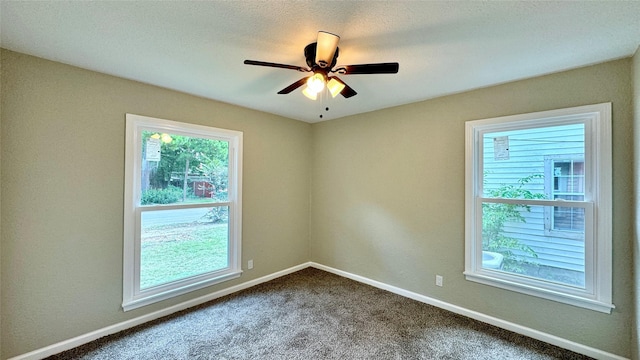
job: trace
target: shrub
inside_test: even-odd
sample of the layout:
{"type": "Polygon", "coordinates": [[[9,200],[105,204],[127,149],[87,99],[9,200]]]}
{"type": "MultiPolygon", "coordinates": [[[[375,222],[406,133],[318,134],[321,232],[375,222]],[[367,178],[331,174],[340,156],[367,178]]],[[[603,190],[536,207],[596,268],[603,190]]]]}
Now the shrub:
{"type": "Polygon", "coordinates": [[[223,223],[227,221],[228,221],[228,207],[214,207],[210,209],[204,217],[214,223],[223,223]]]}
{"type": "MultiPolygon", "coordinates": [[[[530,211],[530,206],[499,203],[482,203],[483,212],[482,221],[483,250],[501,253],[504,257],[503,269],[507,271],[516,272],[523,272],[522,266],[528,262],[526,257],[517,253],[526,254],[534,258],[538,258],[537,254],[532,248],[515,238],[504,235],[504,227],[506,222],[519,223],[525,223],[526,221],[520,211],[530,211]]],[[[499,188],[489,191],[489,196],[494,197],[518,199],[545,199],[544,194],[534,193],[525,188],[526,184],[537,178],[541,178],[544,176],[538,174],[534,174],[518,180],[518,185],[507,185],[503,184],[499,188]]]]}
{"type": "Polygon", "coordinates": [[[146,191],[142,194],[141,203],[142,205],[157,204],[168,204],[177,202],[182,199],[183,191],[177,187],[169,185],[167,188],[161,189],[150,189],[146,191]]]}

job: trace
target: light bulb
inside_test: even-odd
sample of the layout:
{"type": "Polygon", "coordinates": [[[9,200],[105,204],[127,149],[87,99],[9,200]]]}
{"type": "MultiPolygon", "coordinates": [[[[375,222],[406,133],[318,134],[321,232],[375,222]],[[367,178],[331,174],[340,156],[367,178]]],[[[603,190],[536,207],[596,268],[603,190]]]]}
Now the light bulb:
{"type": "Polygon", "coordinates": [[[323,90],[324,88],[325,82],[324,78],[322,74],[317,73],[307,79],[307,89],[312,92],[317,93],[323,90]]]}

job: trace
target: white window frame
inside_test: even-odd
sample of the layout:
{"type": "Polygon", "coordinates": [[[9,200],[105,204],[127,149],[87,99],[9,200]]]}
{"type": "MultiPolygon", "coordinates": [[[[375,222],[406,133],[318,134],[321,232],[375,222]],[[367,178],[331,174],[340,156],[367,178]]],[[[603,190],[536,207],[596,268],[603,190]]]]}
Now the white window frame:
{"type": "Polygon", "coordinates": [[[610,313],[614,306],[612,302],[612,188],[611,102],[570,108],[472,121],[467,122],[465,126],[466,161],[465,165],[465,276],[467,280],[606,313],[610,313]],[[482,267],[482,202],[551,206],[576,206],[585,208],[585,289],[482,267]],[[483,197],[483,134],[495,132],[569,124],[584,123],[585,129],[585,201],[534,200],[493,198],[483,197]]]}
{"type": "Polygon", "coordinates": [[[237,278],[241,275],[242,185],[242,158],[243,136],[242,132],[185,123],[126,113],[125,185],[124,194],[124,224],[123,279],[123,310],[127,311],[164,300],[215,284],[237,278]],[[141,213],[146,211],[169,210],[179,208],[209,207],[214,206],[228,206],[229,226],[228,266],[221,270],[190,277],[147,289],[140,290],[140,253],[141,213]],[[141,195],[140,191],[142,152],[141,134],[145,130],[225,141],[229,142],[228,197],[227,202],[198,204],[140,205],[141,195]]]}

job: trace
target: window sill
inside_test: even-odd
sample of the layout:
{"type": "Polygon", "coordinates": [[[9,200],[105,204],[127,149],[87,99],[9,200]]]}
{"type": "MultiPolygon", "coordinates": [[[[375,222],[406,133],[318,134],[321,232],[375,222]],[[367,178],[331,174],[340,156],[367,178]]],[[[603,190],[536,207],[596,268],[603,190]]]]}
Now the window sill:
{"type": "Polygon", "coordinates": [[[190,283],[182,286],[171,288],[161,292],[150,294],[146,294],[139,295],[128,301],[123,302],[122,307],[125,312],[178,296],[213,285],[234,279],[240,277],[243,272],[240,270],[212,278],[193,283],[190,283]]]}
{"type": "Polygon", "coordinates": [[[519,283],[490,276],[482,274],[469,272],[464,272],[466,280],[475,282],[500,288],[533,296],[592,310],[604,313],[610,314],[612,309],[616,307],[612,304],[583,297],[534,286],[519,283]]]}

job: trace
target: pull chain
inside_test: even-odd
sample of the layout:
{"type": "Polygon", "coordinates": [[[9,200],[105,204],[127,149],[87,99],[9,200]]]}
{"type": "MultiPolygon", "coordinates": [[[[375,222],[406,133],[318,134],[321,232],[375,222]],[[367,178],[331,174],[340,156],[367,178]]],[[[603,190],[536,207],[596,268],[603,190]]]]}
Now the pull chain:
{"type": "Polygon", "coordinates": [[[329,107],[326,104],[325,98],[326,99],[330,98],[329,97],[329,92],[327,88],[325,86],[324,90],[319,93],[321,99],[320,104],[321,102],[321,108],[319,118],[322,119],[323,119],[322,108],[324,108],[324,111],[327,112],[329,111],[329,107]]]}

